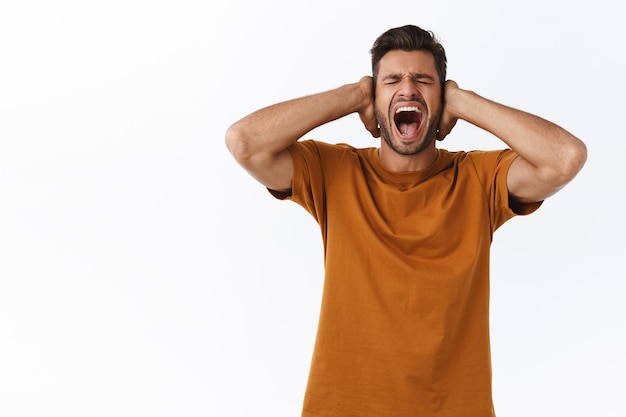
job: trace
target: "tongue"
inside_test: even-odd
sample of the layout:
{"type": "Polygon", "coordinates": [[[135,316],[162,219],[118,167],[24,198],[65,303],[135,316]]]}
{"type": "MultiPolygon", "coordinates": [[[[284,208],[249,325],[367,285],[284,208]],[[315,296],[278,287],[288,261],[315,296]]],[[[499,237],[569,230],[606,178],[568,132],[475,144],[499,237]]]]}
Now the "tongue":
{"type": "Polygon", "coordinates": [[[411,136],[416,132],[417,128],[417,123],[399,123],[398,125],[398,129],[400,133],[404,136],[411,136]]]}

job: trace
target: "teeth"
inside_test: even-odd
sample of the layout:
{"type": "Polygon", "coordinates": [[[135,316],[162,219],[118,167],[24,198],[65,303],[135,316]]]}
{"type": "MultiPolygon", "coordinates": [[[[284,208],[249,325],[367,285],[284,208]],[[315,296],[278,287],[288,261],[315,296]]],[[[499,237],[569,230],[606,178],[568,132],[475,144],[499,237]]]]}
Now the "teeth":
{"type": "Polygon", "coordinates": [[[396,110],[396,114],[402,112],[412,111],[414,112],[421,113],[418,107],[414,106],[404,106],[406,107],[401,107],[396,110]]]}

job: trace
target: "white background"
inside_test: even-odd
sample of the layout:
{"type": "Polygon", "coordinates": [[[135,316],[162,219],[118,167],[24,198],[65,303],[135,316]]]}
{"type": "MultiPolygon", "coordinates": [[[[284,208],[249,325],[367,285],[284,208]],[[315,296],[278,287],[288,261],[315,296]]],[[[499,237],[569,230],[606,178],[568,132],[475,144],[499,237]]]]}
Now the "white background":
{"type": "MultiPolygon", "coordinates": [[[[224,146],[224,132],[233,121],[262,106],[356,81],[370,72],[369,49],[379,33],[410,22],[434,31],[447,49],[450,78],[488,98],[541,115],[561,125],[587,142],[589,161],[577,178],[532,216],[514,219],[497,231],[492,252],[492,333],[495,406],[500,417],[550,416],[625,417],[626,317],[624,182],[624,25],[618,2],[526,1],[278,1],[6,1],[0,4],[0,417],[35,416],[186,416],[299,416],[316,329],[322,282],[321,237],[313,218],[294,203],[277,201],[235,164],[224,146]]],[[[310,133],[309,138],[364,146],[376,146],[354,114],[310,133]]],[[[441,146],[451,149],[498,148],[503,144],[486,133],[461,122],[441,146]]]]}

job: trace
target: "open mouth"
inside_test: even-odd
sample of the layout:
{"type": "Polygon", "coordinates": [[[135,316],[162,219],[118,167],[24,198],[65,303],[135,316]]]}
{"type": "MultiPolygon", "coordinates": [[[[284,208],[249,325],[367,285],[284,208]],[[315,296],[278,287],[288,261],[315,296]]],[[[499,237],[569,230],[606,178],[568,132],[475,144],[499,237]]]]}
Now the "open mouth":
{"type": "Polygon", "coordinates": [[[406,140],[411,140],[415,138],[420,129],[423,119],[423,115],[419,107],[415,106],[402,106],[397,108],[394,115],[394,122],[401,139],[406,140]]]}

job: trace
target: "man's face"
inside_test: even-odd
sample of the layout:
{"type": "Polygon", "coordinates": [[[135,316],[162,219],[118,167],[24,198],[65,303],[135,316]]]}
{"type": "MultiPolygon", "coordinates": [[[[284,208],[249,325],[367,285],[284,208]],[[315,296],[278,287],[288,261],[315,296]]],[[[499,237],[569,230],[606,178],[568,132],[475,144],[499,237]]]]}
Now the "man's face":
{"type": "Polygon", "coordinates": [[[380,128],[382,137],[389,147],[401,155],[414,155],[419,153],[430,145],[436,137],[436,133],[442,109],[440,80],[435,65],[434,58],[431,53],[424,51],[411,51],[393,50],[384,55],[379,64],[376,86],[375,103],[376,115],[380,128]]]}

